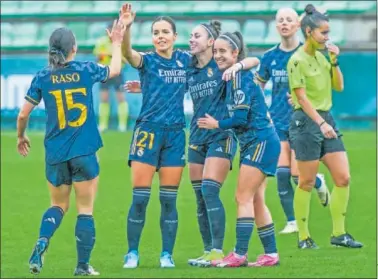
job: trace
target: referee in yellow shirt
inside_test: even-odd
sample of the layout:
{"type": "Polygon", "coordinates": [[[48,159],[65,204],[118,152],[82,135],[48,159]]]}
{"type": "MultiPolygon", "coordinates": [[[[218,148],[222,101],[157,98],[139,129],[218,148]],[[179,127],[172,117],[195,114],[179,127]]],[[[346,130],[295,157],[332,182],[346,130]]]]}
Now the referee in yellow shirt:
{"type": "Polygon", "coordinates": [[[305,14],[301,21],[301,29],[306,39],[304,44],[293,54],[288,63],[287,68],[289,79],[290,91],[295,108],[291,121],[289,131],[290,139],[295,150],[299,173],[299,183],[294,196],[294,210],[299,232],[299,239],[298,248],[303,249],[311,249],[318,248],[309,233],[308,224],[311,193],[314,184],[321,159],[330,172],[335,183],[331,197],[330,208],[333,224],[333,232],[330,241],[332,245],[353,248],[360,248],[364,246],[345,231],[345,218],[349,197],[349,189],[350,175],[348,159],[341,136],[330,112],[332,105],[332,89],[342,91],[344,86],[343,77],[337,58],[340,49],[334,45],[326,45],[330,30],[328,16],[316,10],[314,6],[310,4],[305,7],[305,14]],[[330,63],[319,50],[328,48],[330,63]]]}
{"type": "MultiPolygon", "coordinates": [[[[109,80],[105,83],[100,83],[101,98],[99,108],[99,127],[100,131],[108,130],[109,117],[110,113],[109,96],[109,91],[113,88],[116,92],[117,99],[118,105],[117,111],[118,115],[118,131],[127,131],[128,105],[126,101],[122,90],[123,84],[122,74],[109,80]]],[[[112,46],[111,41],[107,35],[98,39],[94,48],[93,53],[97,58],[97,62],[104,65],[109,65],[111,60],[112,46]]],[[[123,67],[127,61],[123,56],[123,67]]],[[[110,31],[112,26],[110,26],[110,31]]]]}

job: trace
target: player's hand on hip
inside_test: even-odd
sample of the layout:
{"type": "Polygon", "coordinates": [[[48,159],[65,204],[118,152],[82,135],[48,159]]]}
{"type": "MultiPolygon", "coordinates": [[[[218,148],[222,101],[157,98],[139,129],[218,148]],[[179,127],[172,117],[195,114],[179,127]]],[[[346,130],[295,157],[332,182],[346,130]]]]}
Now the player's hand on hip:
{"type": "Polygon", "coordinates": [[[23,136],[25,137],[19,137],[17,141],[17,147],[19,154],[25,157],[28,155],[30,147],[30,141],[27,136],[23,136]]]}
{"type": "Polygon", "coordinates": [[[210,129],[214,129],[219,128],[218,121],[208,114],[205,114],[205,117],[201,118],[200,117],[197,121],[197,125],[200,127],[198,128],[210,129]]]}
{"type": "Polygon", "coordinates": [[[337,138],[337,135],[332,126],[325,122],[325,123],[320,126],[320,129],[325,138],[329,139],[336,138],[337,138]]]}
{"type": "Polygon", "coordinates": [[[129,3],[125,3],[127,4],[123,4],[120,10],[119,16],[119,20],[128,28],[131,26],[134,21],[136,14],[136,12],[132,10],[132,5],[129,3]]]}
{"type": "Polygon", "coordinates": [[[124,85],[124,89],[127,90],[128,93],[141,93],[141,91],[140,82],[137,80],[133,80],[131,81],[127,81],[124,85]]]}

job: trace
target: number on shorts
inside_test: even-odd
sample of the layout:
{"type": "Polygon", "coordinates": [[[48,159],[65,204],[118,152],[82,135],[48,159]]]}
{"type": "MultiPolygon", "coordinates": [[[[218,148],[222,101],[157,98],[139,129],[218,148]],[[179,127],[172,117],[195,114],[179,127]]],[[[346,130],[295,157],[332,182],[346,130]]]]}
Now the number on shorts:
{"type": "Polygon", "coordinates": [[[137,142],[137,146],[142,148],[146,148],[146,143],[144,143],[148,140],[149,141],[148,146],[149,149],[152,149],[154,141],[154,135],[153,133],[149,133],[145,131],[140,131],[138,135],[140,134],[142,135],[141,139],[137,142]]]}

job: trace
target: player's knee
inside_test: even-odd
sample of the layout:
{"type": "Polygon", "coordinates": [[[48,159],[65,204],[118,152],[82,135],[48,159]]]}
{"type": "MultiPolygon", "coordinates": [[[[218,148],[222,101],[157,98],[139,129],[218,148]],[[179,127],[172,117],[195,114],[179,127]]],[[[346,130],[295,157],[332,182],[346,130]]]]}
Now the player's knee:
{"type": "Polygon", "coordinates": [[[125,99],[123,93],[120,91],[118,91],[117,94],[117,99],[118,103],[121,103],[125,101],[125,99]]]}
{"type": "Polygon", "coordinates": [[[240,206],[251,204],[255,203],[254,202],[254,196],[245,192],[237,192],[235,196],[236,203],[240,206]]]}
{"type": "Polygon", "coordinates": [[[299,186],[297,186],[303,190],[307,191],[311,191],[314,186],[316,181],[316,177],[314,178],[300,178],[299,182],[299,186]]]}
{"type": "Polygon", "coordinates": [[[109,100],[109,93],[107,91],[103,91],[105,92],[102,92],[101,97],[101,101],[107,103],[109,100]]]}
{"type": "Polygon", "coordinates": [[[349,186],[350,180],[350,174],[348,173],[344,173],[346,174],[339,175],[335,180],[335,184],[339,187],[345,187],[349,186]]]}

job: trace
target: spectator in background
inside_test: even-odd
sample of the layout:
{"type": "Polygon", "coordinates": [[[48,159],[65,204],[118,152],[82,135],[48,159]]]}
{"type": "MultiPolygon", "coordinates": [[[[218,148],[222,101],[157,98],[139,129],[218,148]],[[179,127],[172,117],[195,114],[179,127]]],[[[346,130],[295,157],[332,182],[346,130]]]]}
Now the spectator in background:
{"type": "MultiPolygon", "coordinates": [[[[109,96],[109,92],[112,88],[116,91],[118,106],[117,110],[118,120],[118,131],[127,131],[128,108],[128,104],[125,99],[121,86],[122,88],[123,83],[122,74],[110,79],[105,83],[100,84],[101,97],[99,109],[99,127],[101,132],[108,129],[110,111],[109,96]]],[[[104,65],[109,66],[112,56],[112,44],[110,38],[106,35],[105,35],[97,40],[93,53],[97,58],[97,62],[104,65]]],[[[122,59],[122,68],[127,61],[123,56],[122,59]]]]}

